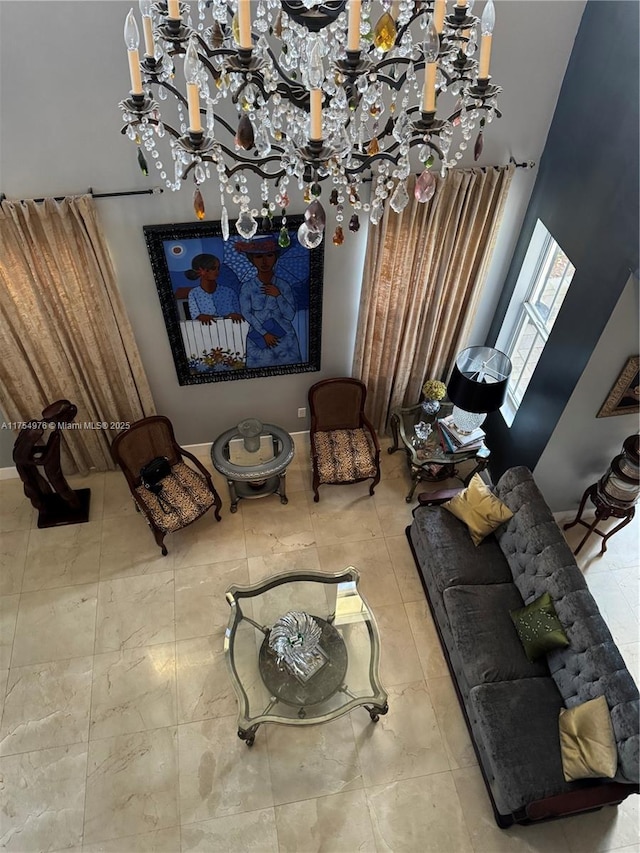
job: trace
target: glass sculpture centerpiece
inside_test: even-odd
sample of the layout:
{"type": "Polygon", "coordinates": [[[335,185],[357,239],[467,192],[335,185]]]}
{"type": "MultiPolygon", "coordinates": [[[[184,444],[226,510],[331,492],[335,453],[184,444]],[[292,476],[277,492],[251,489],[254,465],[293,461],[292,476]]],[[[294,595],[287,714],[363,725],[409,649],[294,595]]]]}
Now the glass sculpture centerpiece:
{"type": "Polygon", "coordinates": [[[300,680],[305,682],[321,668],[326,661],[326,657],[319,645],[322,632],[321,628],[313,617],[307,613],[298,611],[289,611],[278,619],[272,627],[269,636],[269,646],[273,650],[280,665],[284,665],[300,680]]]}

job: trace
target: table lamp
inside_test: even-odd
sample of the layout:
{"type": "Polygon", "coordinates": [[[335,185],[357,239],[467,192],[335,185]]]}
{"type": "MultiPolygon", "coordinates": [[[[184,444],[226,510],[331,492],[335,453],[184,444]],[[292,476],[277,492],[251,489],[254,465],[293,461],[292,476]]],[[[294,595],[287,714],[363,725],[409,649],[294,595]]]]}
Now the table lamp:
{"type": "Polygon", "coordinates": [[[457,355],[452,373],[447,388],[449,398],[454,405],[452,415],[454,425],[461,434],[470,434],[483,423],[487,413],[498,410],[504,402],[512,366],[510,359],[502,352],[491,347],[477,346],[465,349],[457,355]]]}

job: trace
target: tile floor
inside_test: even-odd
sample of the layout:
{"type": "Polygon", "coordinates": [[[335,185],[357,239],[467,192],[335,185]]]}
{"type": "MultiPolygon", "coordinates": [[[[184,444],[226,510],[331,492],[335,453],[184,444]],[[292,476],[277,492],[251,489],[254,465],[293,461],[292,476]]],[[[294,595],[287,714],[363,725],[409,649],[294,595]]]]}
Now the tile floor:
{"type": "MultiPolygon", "coordinates": [[[[18,481],[0,481],[0,695],[5,696],[0,733],[0,848],[9,851],[71,851],[75,853],[177,853],[181,851],[284,853],[391,851],[395,853],[532,851],[580,853],[609,850],[640,853],[637,797],[618,808],[538,826],[500,831],[495,824],[404,534],[411,512],[405,501],[407,475],[402,454],[383,455],[383,479],[372,500],[363,486],[323,488],[319,505],[312,502],[306,448],[300,447],[288,476],[289,505],[282,506],[276,497],[242,503],[236,516],[229,514],[226,487],[219,482],[224,515],[219,525],[210,514],[189,529],[168,537],[169,556],[162,558],[141,517],[134,512],[122,475],[116,472],[76,480],[92,487],[92,517],[87,525],[40,531],[18,481]],[[273,572],[297,569],[336,571],[351,563],[362,571],[362,590],[376,613],[382,637],[382,679],[390,694],[390,712],[374,727],[363,710],[328,724],[309,728],[262,727],[251,751],[236,736],[236,709],[221,650],[228,611],[223,592],[232,583],[252,583],[273,572]]],[[[638,525],[613,538],[606,558],[596,559],[597,541],[581,560],[582,569],[637,680],[639,667],[638,525]]]]}

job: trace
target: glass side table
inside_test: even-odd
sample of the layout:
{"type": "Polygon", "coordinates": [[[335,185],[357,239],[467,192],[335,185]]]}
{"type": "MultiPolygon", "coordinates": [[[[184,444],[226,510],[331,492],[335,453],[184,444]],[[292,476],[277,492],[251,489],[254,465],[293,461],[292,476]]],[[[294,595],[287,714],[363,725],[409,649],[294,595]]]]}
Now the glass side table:
{"type": "Polygon", "coordinates": [[[420,481],[437,482],[458,476],[456,465],[462,462],[475,459],[476,465],[466,477],[460,478],[466,487],[474,474],[487,468],[490,451],[484,444],[479,449],[461,450],[455,453],[445,452],[440,443],[439,434],[435,424],[437,419],[446,417],[452,413],[454,405],[450,402],[444,402],[437,413],[427,414],[421,404],[405,408],[396,407],[391,410],[390,423],[394,442],[387,452],[391,454],[401,449],[405,449],[411,480],[411,488],[405,499],[407,503],[411,503],[416,487],[420,481]],[[420,437],[421,428],[415,429],[421,422],[431,427],[431,432],[425,437],[420,437]]]}
{"type": "Polygon", "coordinates": [[[251,747],[260,724],[268,722],[292,725],[310,725],[329,721],[363,705],[374,722],[388,712],[387,695],[380,684],[378,674],[380,647],[378,632],[373,615],[357,589],[359,574],[355,568],[349,567],[341,573],[293,572],[276,575],[254,586],[231,586],[225,595],[232,610],[224,640],[225,657],[238,702],[238,736],[251,747]],[[284,663],[280,663],[269,644],[269,636],[274,623],[291,610],[310,614],[321,629],[319,645],[320,663],[310,675],[296,676],[284,663]]]}
{"type": "Polygon", "coordinates": [[[263,424],[256,419],[247,419],[219,436],[214,442],[211,449],[211,457],[214,468],[226,477],[229,489],[232,513],[236,512],[238,503],[242,498],[253,499],[278,494],[283,505],[288,502],[286,495],[286,470],[294,455],[294,444],[291,436],[284,430],[272,424],[263,424]]]}

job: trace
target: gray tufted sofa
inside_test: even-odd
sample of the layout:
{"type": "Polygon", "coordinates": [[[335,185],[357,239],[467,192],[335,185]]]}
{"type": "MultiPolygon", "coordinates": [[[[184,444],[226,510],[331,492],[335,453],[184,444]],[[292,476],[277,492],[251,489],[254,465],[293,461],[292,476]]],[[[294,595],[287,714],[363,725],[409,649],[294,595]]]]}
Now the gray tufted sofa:
{"type": "Polygon", "coordinates": [[[507,827],[514,822],[527,823],[618,803],[639,789],[639,694],[566,542],[528,469],[520,467],[506,471],[494,490],[515,516],[476,548],[463,524],[440,506],[417,506],[407,533],[475,747],[499,826],[507,827]],[[563,779],[558,732],[559,709],[575,705],[603,694],[607,699],[618,749],[618,769],[615,779],[588,779],[567,784],[563,779]],[[571,644],[531,664],[527,659],[508,612],[532,601],[549,591],[571,644]]]}

